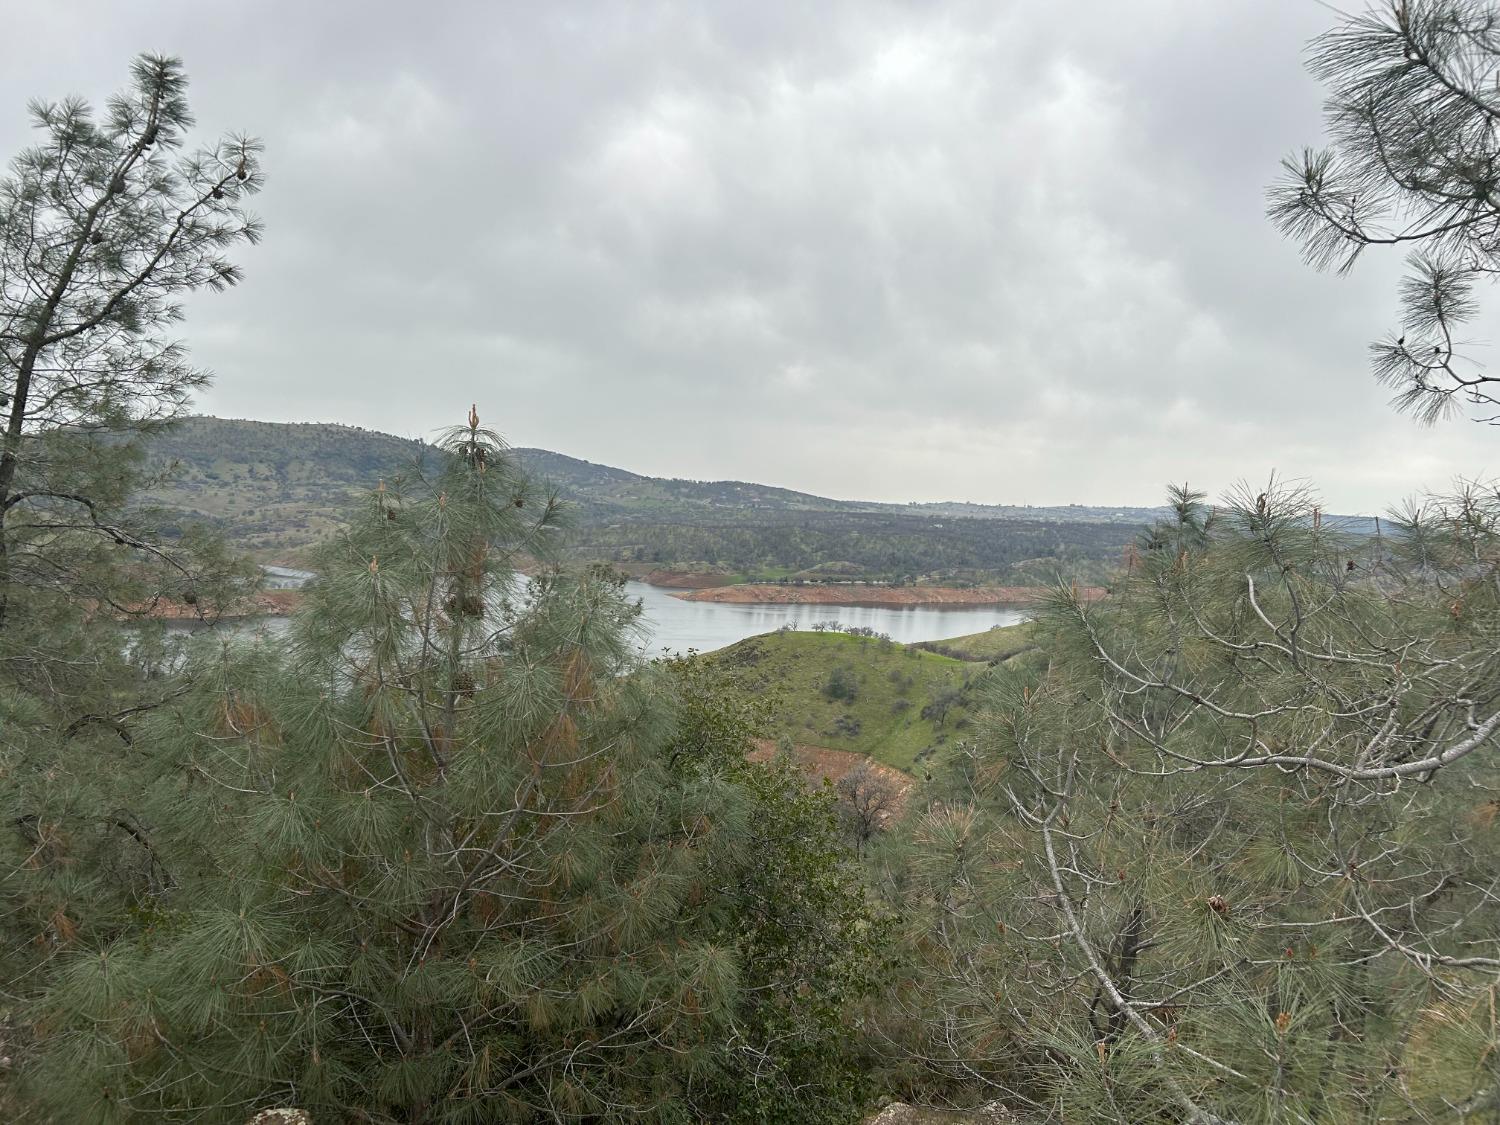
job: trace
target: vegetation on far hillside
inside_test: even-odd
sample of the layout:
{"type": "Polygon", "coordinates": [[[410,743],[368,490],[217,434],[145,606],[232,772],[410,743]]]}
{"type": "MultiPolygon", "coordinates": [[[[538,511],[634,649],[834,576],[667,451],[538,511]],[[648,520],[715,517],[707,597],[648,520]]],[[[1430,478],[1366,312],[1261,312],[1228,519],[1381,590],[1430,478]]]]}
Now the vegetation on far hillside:
{"type": "Polygon", "coordinates": [[[404,472],[432,451],[426,443],[341,425],[267,423],[196,416],[183,420],[151,443],[151,458],[162,477],[146,497],[176,515],[180,527],[199,521],[225,534],[235,546],[268,561],[302,561],[346,521],[351,505],[382,478],[404,472]]]}
{"type": "MultiPolygon", "coordinates": [[[[569,559],[607,561],[640,570],[667,569],[705,570],[743,579],[847,580],[1048,583],[1059,573],[1083,583],[1100,582],[1119,560],[1130,529],[1101,509],[1055,509],[1039,515],[1026,510],[957,506],[966,516],[898,505],[855,504],[739,482],[694,482],[644,477],[540,450],[520,449],[512,454],[529,474],[554,483],[572,507],[569,559]]],[[[178,524],[206,523],[263,560],[296,561],[333,532],[347,507],[367,488],[431,453],[425,443],[345,426],[249,422],[195,416],[156,439],[151,449],[156,467],[171,474],[150,492],[150,499],[181,516],[178,524]]]]}

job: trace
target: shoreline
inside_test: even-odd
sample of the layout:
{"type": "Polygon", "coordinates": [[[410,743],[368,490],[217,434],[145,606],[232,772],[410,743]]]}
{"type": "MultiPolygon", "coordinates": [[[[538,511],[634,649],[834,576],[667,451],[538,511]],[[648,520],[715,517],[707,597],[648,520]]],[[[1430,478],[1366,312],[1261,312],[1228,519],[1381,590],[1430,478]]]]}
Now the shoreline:
{"type": "MultiPolygon", "coordinates": [[[[289,617],[301,602],[302,590],[293,588],[258,592],[222,608],[217,614],[208,615],[215,622],[236,622],[254,619],[289,617]]],[[[171,623],[189,623],[202,621],[205,615],[201,614],[198,606],[178,600],[162,599],[147,611],[139,615],[141,619],[171,623]]]]}
{"type": "MultiPolygon", "coordinates": [[[[926,586],[891,587],[867,585],[825,586],[786,586],[766,584],[741,584],[671,593],[683,601],[751,605],[818,605],[880,608],[893,606],[918,607],[973,608],[995,606],[1024,606],[1034,604],[1050,592],[1047,587],[977,587],[969,588],[926,586]]],[[[1084,601],[1099,601],[1108,592],[1102,587],[1079,587],[1078,592],[1084,601]]]]}
{"type": "MultiPolygon", "coordinates": [[[[1050,588],[1034,586],[987,586],[965,587],[925,586],[890,586],[854,583],[837,585],[814,584],[797,586],[763,583],[717,584],[711,576],[677,572],[659,572],[636,579],[668,592],[669,596],[688,602],[739,605],[793,605],[876,608],[884,607],[969,609],[1002,606],[1023,607],[1033,605],[1050,593],[1050,588]],[[658,576],[668,581],[650,581],[658,576]]],[[[225,608],[214,619],[221,621],[290,616],[303,598],[300,588],[261,591],[225,608]]],[[[149,620],[188,621],[200,619],[197,606],[164,600],[142,615],[149,620]]],[[[1078,595],[1086,602],[1096,602],[1108,594],[1102,586],[1077,587],[1078,595]]]]}

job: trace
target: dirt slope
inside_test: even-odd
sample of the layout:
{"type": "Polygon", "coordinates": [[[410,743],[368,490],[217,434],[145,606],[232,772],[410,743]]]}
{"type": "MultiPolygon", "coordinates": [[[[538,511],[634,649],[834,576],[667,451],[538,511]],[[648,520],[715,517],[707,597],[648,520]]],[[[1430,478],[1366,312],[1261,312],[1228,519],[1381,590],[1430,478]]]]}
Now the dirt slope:
{"type": "MultiPolygon", "coordinates": [[[[892,819],[898,818],[904,808],[906,798],[914,782],[913,777],[906,772],[878,762],[864,754],[813,745],[795,745],[792,758],[813,784],[820,784],[825,780],[835,784],[846,775],[866,764],[889,785],[896,796],[896,802],[890,813],[892,819]]],[[[757,740],[757,748],[747,756],[751,762],[768,761],[776,752],[776,745],[770,740],[757,740]]]]}

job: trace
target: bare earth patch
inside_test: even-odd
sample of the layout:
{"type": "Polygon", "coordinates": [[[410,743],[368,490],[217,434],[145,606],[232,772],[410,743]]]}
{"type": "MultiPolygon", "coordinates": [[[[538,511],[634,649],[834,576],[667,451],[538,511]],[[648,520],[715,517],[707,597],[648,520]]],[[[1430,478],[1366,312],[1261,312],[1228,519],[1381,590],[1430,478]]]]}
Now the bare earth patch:
{"type": "MultiPolygon", "coordinates": [[[[254,617],[287,617],[301,603],[303,592],[297,589],[258,591],[224,608],[222,612],[214,615],[217,620],[236,620],[254,617]]],[[[133,611],[154,619],[165,620],[191,620],[202,616],[202,611],[198,605],[176,600],[163,599],[148,607],[134,607],[133,611]]]]}
{"type": "MultiPolygon", "coordinates": [[[[911,775],[859,753],[814,745],[794,745],[792,753],[794,762],[808,777],[810,783],[817,785],[826,780],[833,784],[865,764],[883,781],[889,785],[896,798],[890,814],[892,819],[897,819],[904,810],[907,797],[914,781],[911,775]]],[[[756,740],[756,748],[747,755],[748,760],[755,762],[769,761],[777,752],[776,744],[769,739],[756,740]]]]}

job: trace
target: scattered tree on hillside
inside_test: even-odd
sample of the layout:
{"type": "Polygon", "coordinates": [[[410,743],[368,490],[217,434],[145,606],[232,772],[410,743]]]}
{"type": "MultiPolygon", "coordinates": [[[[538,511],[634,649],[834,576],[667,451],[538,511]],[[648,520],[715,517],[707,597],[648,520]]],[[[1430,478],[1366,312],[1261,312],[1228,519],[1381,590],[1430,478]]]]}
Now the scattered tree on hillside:
{"type": "Polygon", "coordinates": [[[830,701],[852,702],[859,697],[859,682],[852,669],[845,665],[838,665],[830,671],[822,688],[822,694],[830,701]]]}
{"type": "Polygon", "coordinates": [[[938,689],[929,702],[923,706],[920,715],[922,719],[935,722],[939,728],[945,727],[948,716],[954,707],[961,705],[963,698],[962,688],[943,687],[938,689]]]}
{"type": "Polygon", "coordinates": [[[876,768],[866,761],[839,779],[835,786],[839,801],[839,811],[849,836],[855,843],[857,854],[862,855],[874,836],[885,829],[896,813],[899,801],[899,794],[894,784],[876,768]]]}

